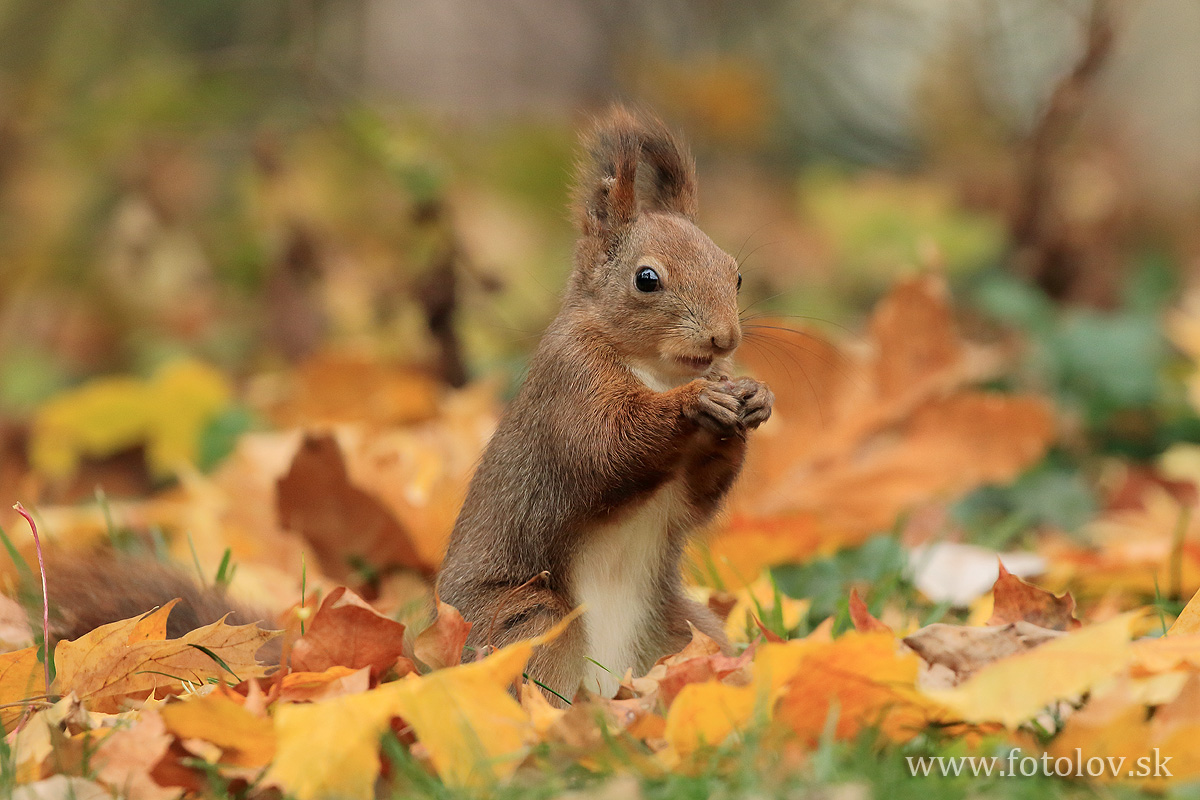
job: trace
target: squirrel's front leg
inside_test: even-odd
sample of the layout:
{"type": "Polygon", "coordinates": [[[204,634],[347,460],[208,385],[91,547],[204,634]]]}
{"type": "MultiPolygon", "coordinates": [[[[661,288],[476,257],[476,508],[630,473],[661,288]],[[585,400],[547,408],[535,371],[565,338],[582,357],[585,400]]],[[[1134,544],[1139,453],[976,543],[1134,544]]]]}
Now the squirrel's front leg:
{"type": "Polygon", "coordinates": [[[701,522],[715,512],[740,471],[745,452],[747,432],[759,426],[770,417],[774,397],[767,385],[750,378],[742,378],[736,381],[694,381],[701,384],[693,402],[684,404],[683,413],[699,427],[692,444],[683,460],[683,472],[692,500],[692,506],[701,522]]]}

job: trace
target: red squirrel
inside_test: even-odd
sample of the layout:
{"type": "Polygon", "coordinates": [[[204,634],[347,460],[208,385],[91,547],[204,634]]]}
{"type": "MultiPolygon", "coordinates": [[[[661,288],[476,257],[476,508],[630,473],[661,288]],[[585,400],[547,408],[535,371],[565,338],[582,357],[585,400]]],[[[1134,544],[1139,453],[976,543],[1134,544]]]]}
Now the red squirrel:
{"type": "Polygon", "coordinates": [[[582,604],[584,614],[560,636],[537,650],[527,672],[556,696],[569,700],[581,688],[611,696],[627,669],[641,675],[660,657],[678,651],[690,640],[690,623],[728,648],[719,618],[684,594],[680,562],[690,536],[716,513],[743,464],[747,433],[769,419],[774,396],[766,385],[750,378],[730,379],[730,358],[740,342],[738,263],[696,226],[696,184],[693,159],[662,122],[614,108],[585,137],[575,188],[575,214],[580,236],[561,309],[535,351],[525,382],[502,417],[476,471],[455,526],[437,584],[439,595],[473,623],[469,647],[499,646],[541,634],[582,604]]]}
{"type": "MultiPolygon", "coordinates": [[[[574,204],[580,236],[561,310],[540,342],[523,386],[504,414],[479,464],[453,531],[437,585],[441,599],[457,607],[473,625],[468,645],[478,650],[541,634],[581,604],[585,612],[562,635],[537,650],[528,673],[559,698],[572,698],[580,688],[611,695],[627,669],[642,674],[660,657],[680,650],[690,639],[689,623],[728,647],[720,622],[708,609],[684,595],[680,563],[689,538],[715,514],[743,464],[747,433],[769,419],[774,398],[768,387],[750,378],[730,379],[730,358],[740,341],[738,264],[695,225],[696,185],[693,162],[684,147],[661,122],[614,108],[585,137],[586,152],[578,172],[574,204]]],[[[180,595],[185,599],[171,616],[174,636],[231,610],[223,595],[199,589],[181,573],[153,563],[113,560],[91,563],[63,559],[50,569],[51,599],[59,614],[55,637],[74,638],[100,624],[137,615],[180,595]]],[[[256,618],[254,612],[242,610],[240,622],[256,618]]]]}

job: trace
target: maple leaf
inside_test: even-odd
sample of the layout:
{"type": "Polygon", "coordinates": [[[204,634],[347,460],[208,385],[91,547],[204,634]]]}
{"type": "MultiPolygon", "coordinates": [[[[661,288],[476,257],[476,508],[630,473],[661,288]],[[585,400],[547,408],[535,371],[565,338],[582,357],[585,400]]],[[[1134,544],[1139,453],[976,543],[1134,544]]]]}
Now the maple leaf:
{"type": "Polygon", "coordinates": [[[754,661],[754,679],[747,685],[732,685],[713,680],[683,686],[668,711],[664,736],[671,749],[662,757],[670,767],[685,761],[702,747],[718,745],[730,735],[754,724],[756,720],[773,720],[811,745],[823,734],[832,706],[840,708],[835,735],[848,739],[867,726],[877,725],[889,736],[901,740],[909,738],[929,723],[945,714],[940,705],[916,691],[919,662],[915,655],[899,652],[894,635],[881,632],[862,633],[850,632],[833,641],[815,637],[783,643],[762,644],[754,661]]]}
{"type": "Polygon", "coordinates": [[[915,690],[920,661],[914,654],[899,651],[897,639],[889,632],[873,631],[864,633],[849,632],[831,642],[813,643],[804,654],[803,663],[789,680],[776,709],[776,718],[810,746],[815,746],[826,727],[833,709],[837,708],[834,735],[840,739],[851,739],[867,727],[876,727],[886,736],[899,742],[909,739],[944,713],[938,704],[923,696],[915,690]]]}
{"type": "Polygon", "coordinates": [[[759,477],[735,489],[731,522],[709,547],[710,558],[725,583],[742,586],[765,566],[807,559],[817,553],[861,542],[876,532],[890,528],[899,514],[919,503],[956,496],[979,486],[1011,480],[1043,454],[1055,431],[1050,407],[1042,398],[981,392],[967,388],[978,370],[953,325],[944,282],[930,275],[899,284],[879,305],[871,321],[871,355],[865,359],[805,331],[803,346],[771,329],[749,329],[744,357],[756,374],[774,387],[777,397],[774,417],[749,450],[745,472],[759,477]]]}
{"type": "Polygon", "coordinates": [[[394,716],[402,718],[428,753],[434,768],[447,784],[459,786],[482,786],[513,774],[527,745],[532,727],[529,716],[508,690],[521,675],[535,647],[561,633],[576,617],[571,614],[544,636],[512,644],[476,662],[439,670],[424,676],[413,674],[365,693],[300,705],[286,705],[276,710],[277,755],[264,780],[300,800],[334,797],[363,800],[374,797],[374,785],[379,773],[379,742],[394,716]]]}
{"type": "Polygon", "coordinates": [[[891,628],[873,616],[859,595],[855,587],[851,592],[848,603],[850,617],[855,629],[860,632],[879,632],[892,634],[891,628]]]}
{"type": "Polygon", "coordinates": [[[177,639],[165,639],[167,618],[176,600],[146,615],[102,626],[76,640],[58,642],[54,657],[57,672],[53,688],[59,695],[72,691],[96,711],[115,711],[126,697],[156,693],[160,690],[175,693],[182,690],[184,682],[202,685],[210,679],[221,681],[238,680],[263,675],[266,668],[257,662],[255,655],[262,645],[279,635],[253,624],[232,626],[222,620],[196,629],[177,639]]]}
{"type": "Polygon", "coordinates": [[[355,594],[344,587],[339,587],[327,596],[313,618],[305,634],[292,646],[291,667],[304,672],[322,672],[334,666],[346,667],[352,670],[369,667],[372,678],[377,680],[382,673],[395,665],[400,676],[415,671],[415,665],[403,656],[405,626],[380,614],[355,594]]]}

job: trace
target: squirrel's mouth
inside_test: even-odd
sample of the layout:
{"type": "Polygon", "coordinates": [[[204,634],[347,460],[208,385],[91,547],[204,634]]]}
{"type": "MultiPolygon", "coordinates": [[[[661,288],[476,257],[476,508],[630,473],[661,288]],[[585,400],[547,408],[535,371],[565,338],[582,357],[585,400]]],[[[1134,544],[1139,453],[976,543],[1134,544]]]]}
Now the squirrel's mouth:
{"type": "Polygon", "coordinates": [[[690,370],[701,372],[711,366],[713,360],[713,356],[694,357],[676,356],[675,360],[682,365],[690,370]]]}

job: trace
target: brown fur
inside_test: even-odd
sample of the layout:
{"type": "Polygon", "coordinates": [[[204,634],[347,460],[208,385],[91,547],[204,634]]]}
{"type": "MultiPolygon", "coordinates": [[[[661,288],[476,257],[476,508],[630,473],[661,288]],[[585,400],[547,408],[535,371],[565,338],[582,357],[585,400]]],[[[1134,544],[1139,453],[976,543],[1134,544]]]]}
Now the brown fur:
{"type": "MultiPolygon", "coordinates": [[[[748,432],[769,417],[772,397],[767,387],[750,379],[727,380],[728,358],[740,341],[737,296],[737,263],[695,226],[695,181],[691,158],[660,122],[641,120],[619,108],[600,121],[584,141],[587,154],[579,168],[575,196],[580,239],[562,307],[534,355],[527,380],[503,416],[477,470],[452,535],[438,584],[439,594],[473,623],[469,646],[500,646],[546,631],[578,604],[571,578],[574,562],[595,528],[633,513],[669,480],[682,479],[686,510],[666,523],[663,560],[655,575],[645,629],[637,632],[636,663],[611,666],[641,670],[689,641],[688,621],[723,643],[719,620],[681,592],[680,561],[689,535],[714,515],[741,467],[748,432]],[[663,280],[663,291],[644,293],[636,290],[633,278],[642,265],[652,265],[663,280]],[[672,385],[659,392],[639,378],[633,368],[643,367],[672,385]],[[676,358],[709,358],[711,366],[683,365],[676,358]]],[[[539,649],[529,667],[530,675],[567,698],[579,688],[589,648],[584,625],[577,621],[564,635],[539,649]]]]}
{"type": "MultiPolygon", "coordinates": [[[[168,617],[167,638],[176,638],[228,615],[228,624],[246,624],[270,619],[269,615],[233,602],[223,591],[201,586],[189,575],[170,565],[146,558],[120,557],[99,551],[88,555],[73,553],[49,553],[47,560],[47,587],[51,617],[51,638],[73,640],[102,625],[142,615],[176,598],[181,598],[168,617]]],[[[278,663],[278,645],[272,645],[259,654],[263,660],[278,663]]]]}

